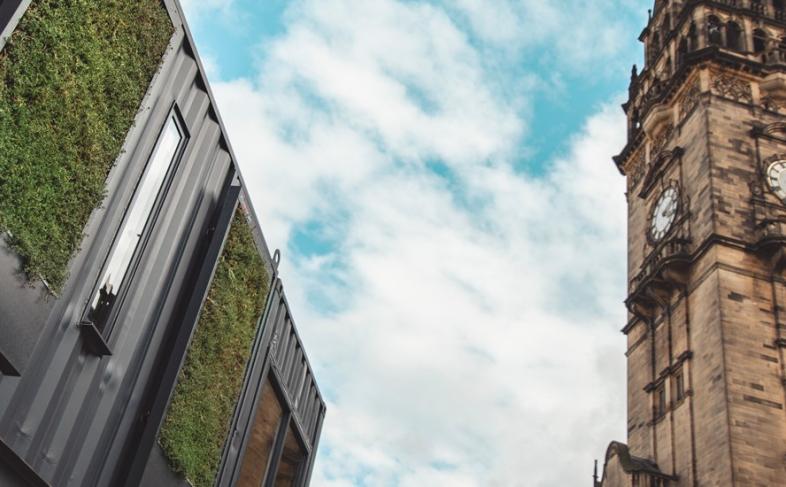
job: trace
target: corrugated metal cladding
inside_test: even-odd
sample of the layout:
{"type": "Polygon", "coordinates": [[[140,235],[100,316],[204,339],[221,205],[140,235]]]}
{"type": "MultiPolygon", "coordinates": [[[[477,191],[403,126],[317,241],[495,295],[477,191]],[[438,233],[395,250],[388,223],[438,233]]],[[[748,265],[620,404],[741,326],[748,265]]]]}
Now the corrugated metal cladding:
{"type": "MultiPolygon", "coordinates": [[[[71,264],[69,281],[53,304],[20,376],[0,375],[0,482],[10,482],[8,465],[30,485],[81,486],[112,486],[137,484],[143,473],[188,343],[208,286],[236,204],[249,206],[223,129],[177,0],[164,0],[176,29],[159,71],[154,78],[121,153],[107,180],[107,200],[90,217],[81,249],[71,264]],[[88,351],[79,324],[139,178],[161,130],[173,109],[181,113],[188,135],[186,146],[156,214],[155,222],[124,287],[128,289],[108,341],[112,355],[100,357],[88,351]]],[[[310,454],[315,450],[325,408],[291,319],[279,279],[267,307],[266,326],[260,327],[251,366],[246,371],[246,386],[233,423],[236,437],[248,429],[249,415],[242,422],[241,411],[258,396],[260,367],[269,362],[279,378],[310,454]]],[[[274,266],[252,211],[250,218],[263,259],[272,271],[274,266]]],[[[13,0],[0,0],[3,7],[13,0]]]]}
{"type": "Polygon", "coordinates": [[[221,141],[221,131],[193,55],[184,42],[183,30],[178,30],[163,66],[152,88],[144,110],[127,140],[126,152],[110,175],[106,205],[91,218],[82,251],[73,264],[69,283],[55,306],[22,377],[0,379],[0,437],[44,479],[54,485],[112,485],[113,466],[123,460],[126,437],[142,415],[139,402],[151,377],[157,373],[155,365],[163,344],[182,311],[182,304],[192,290],[190,284],[204,249],[204,237],[212,223],[221,197],[235,176],[231,157],[221,141]],[[78,325],[101,266],[90,264],[104,261],[143,166],[174,101],[179,106],[190,135],[184,154],[156,220],[156,225],[136,268],[110,342],[112,356],[100,358],[85,352],[78,325]]]}
{"type": "MultiPolygon", "coordinates": [[[[262,395],[262,386],[269,377],[279,391],[286,410],[291,413],[293,422],[302,441],[307,459],[300,485],[308,485],[314,461],[326,408],[298,334],[284,292],[281,280],[275,279],[261,327],[255,343],[254,358],[248,367],[242,394],[233,418],[230,440],[226,445],[216,486],[234,486],[239,477],[243,459],[250,437],[259,401],[262,395]]],[[[270,478],[274,477],[276,472],[268,473],[270,478]]]]}
{"type": "Polygon", "coordinates": [[[271,364],[286,396],[286,400],[292,411],[303,438],[309,448],[316,443],[325,407],[309,364],[301,341],[295,328],[290,310],[283,292],[283,288],[280,279],[277,283],[276,292],[272,305],[271,318],[275,315],[275,321],[271,320],[275,325],[270,347],[271,364]]]}

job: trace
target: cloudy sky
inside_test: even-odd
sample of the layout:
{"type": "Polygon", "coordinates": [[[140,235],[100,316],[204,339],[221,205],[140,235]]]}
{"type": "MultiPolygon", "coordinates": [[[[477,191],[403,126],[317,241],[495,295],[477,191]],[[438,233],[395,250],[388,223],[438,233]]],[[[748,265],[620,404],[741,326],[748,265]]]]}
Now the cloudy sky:
{"type": "Polygon", "coordinates": [[[243,172],[270,245],[283,251],[282,274],[294,312],[329,409],[312,486],[588,486],[594,458],[602,457],[609,440],[625,438],[624,356],[625,238],[624,182],[610,160],[624,145],[623,103],[631,64],[640,60],[641,49],[636,39],[645,21],[649,0],[189,0],[184,4],[243,172]]]}

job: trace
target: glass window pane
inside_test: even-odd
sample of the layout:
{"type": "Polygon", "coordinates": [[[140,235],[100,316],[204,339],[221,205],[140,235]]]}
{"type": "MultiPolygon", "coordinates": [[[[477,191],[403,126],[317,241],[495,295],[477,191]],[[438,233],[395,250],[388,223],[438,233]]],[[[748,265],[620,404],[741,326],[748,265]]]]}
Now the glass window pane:
{"type": "Polygon", "coordinates": [[[164,183],[166,175],[174,159],[183,136],[173,115],[164,127],[152,156],[146,167],[135,192],[111,251],[99,283],[99,289],[93,298],[88,317],[101,331],[105,327],[122,282],[128,270],[158,195],[164,183]]]}
{"type": "Polygon", "coordinates": [[[281,459],[278,469],[274,486],[277,487],[295,487],[304,464],[305,456],[305,452],[297,438],[299,437],[292,423],[288,428],[287,434],[281,459]]]}
{"type": "Polygon", "coordinates": [[[237,486],[242,487],[260,487],[265,477],[270,456],[283,415],[283,408],[270,380],[268,378],[263,387],[262,394],[255,417],[250,439],[246,449],[237,486]]]}

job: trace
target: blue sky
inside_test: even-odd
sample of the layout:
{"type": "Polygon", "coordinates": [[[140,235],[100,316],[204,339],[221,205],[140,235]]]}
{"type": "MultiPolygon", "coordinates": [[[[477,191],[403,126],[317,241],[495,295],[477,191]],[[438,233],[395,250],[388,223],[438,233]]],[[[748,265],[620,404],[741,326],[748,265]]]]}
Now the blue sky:
{"type": "Polygon", "coordinates": [[[624,357],[625,229],[624,182],[609,159],[624,145],[624,120],[619,105],[624,100],[631,63],[640,62],[639,34],[651,4],[642,0],[450,0],[189,0],[184,5],[253,200],[271,246],[283,249],[283,279],[329,408],[313,482],[314,486],[528,486],[581,485],[611,439],[625,439],[624,357]]]}

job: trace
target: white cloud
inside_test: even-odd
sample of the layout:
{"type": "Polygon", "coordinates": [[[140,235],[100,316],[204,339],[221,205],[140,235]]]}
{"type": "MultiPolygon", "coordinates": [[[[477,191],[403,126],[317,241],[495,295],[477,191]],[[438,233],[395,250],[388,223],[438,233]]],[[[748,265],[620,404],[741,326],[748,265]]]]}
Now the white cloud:
{"type": "MultiPolygon", "coordinates": [[[[593,457],[602,455],[607,441],[624,436],[624,375],[623,338],[618,331],[624,323],[625,227],[624,184],[609,158],[624,144],[624,120],[614,104],[599,108],[556,160],[539,162],[548,167],[544,176],[529,176],[513,169],[527,144],[531,100],[541,82],[536,72],[502,80],[489,56],[498,43],[529,36],[510,21],[537,10],[543,21],[527,23],[556,42],[553,31],[566,13],[541,3],[497,0],[497,11],[472,0],[462,0],[449,9],[432,3],[390,0],[302,0],[290,8],[286,33],[266,46],[258,77],[213,85],[246,181],[272,246],[286,247],[283,273],[299,326],[330,403],[313,485],[424,486],[528,486],[579,485],[587,480],[593,457]],[[297,252],[294,232],[315,221],[332,246],[318,255],[297,252]],[[478,16],[468,33],[456,8],[478,16]]],[[[597,34],[617,42],[616,25],[597,34]]]]}
{"type": "Polygon", "coordinates": [[[197,21],[199,15],[202,15],[208,12],[214,13],[217,11],[227,12],[234,4],[234,0],[179,0],[182,6],[188,16],[190,21],[197,21]]]}
{"type": "Polygon", "coordinates": [[[542,61],[549,65],[558,65],[582,72],[597,70],[597,61],[615,62],[614,56],[622,51],[627,51],[633,42],[629,27],[631,18],[643,18],[646,10],[639,0],[563,0],[556,2],[537,0],[456,0],[449,3],[451,10],[457,14],[459,19],[468,25],[472,33],[483,41],[507,50],[536,49],[535,54],[543,57],[542,61]]]}

